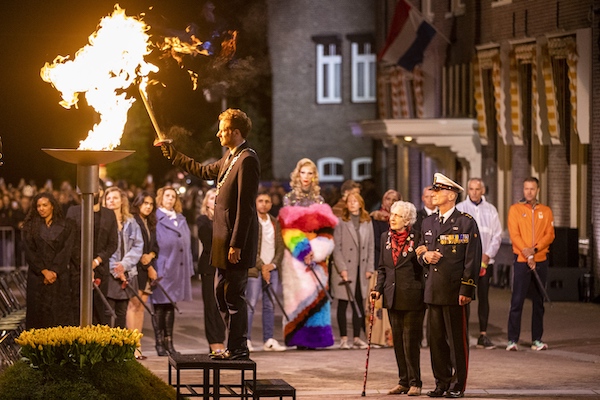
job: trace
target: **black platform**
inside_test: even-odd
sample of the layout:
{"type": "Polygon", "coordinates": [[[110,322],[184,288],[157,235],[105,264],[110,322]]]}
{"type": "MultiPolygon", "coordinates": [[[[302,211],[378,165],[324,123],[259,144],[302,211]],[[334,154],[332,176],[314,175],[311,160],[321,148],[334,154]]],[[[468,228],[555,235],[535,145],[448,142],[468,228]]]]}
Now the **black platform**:
{"type": "Polygon", "coordinates": [[[252,393],[252,399],[259,399],[265,397],[277,397],[281,400],[285,397],[292,397],[292,400],[296,398],[296,389],[281,379],[262,379],[254,381],[256,382],[248,381],[245,382],[246,390],[252,393]]]}
{"type": "Polygon", "coordinates": [[[213,360],[206,354],[178,354],[169,356],[168,383],[176,388],[177,394],[177,399],[189,397],[202,397],[206,399],[233,398],[231,397],[249,399],[250,395],[246,388],[246,383],[255,384],[256,380],[256,363],[251,360],[213,360]],[[181,370],[202,370],[203,374],[203,379],[202,383],[181,383],[181,370]],[[236,370],[240,371],[240,378],[239,383],[231,384],[222,384],[220,374],[221,370],[236,370]],[[175,384],[172,383],[172,368],[176,369],[176,380],[175,384]],[[252,379],[246,379],[246,371],[252,371],[252,379]],[[197,388],[201,388],[201,392],[196,391],[197,388]],[[182,389],[185,389],[186,393],[182,393],[182,389]],[[213,376],[211,381],[211,370],[213,376]]]}

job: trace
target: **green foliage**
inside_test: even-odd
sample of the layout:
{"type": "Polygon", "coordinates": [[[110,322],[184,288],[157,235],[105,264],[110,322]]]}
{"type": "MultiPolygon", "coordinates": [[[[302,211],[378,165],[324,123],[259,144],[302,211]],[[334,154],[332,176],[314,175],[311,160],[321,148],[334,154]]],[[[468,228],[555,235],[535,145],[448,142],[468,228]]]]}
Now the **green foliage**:
{"type": "Polygon", "coordinates": [[[81,370],[70,367],[64,367],[54,366],[44,371],[30,367],[27,363],[20,362],[6,369],[0,376],[0,398],[18,400],[56,399],[67,400],[106,400],[137,399],[155,400],[175,399],[176,394],[174,389],[136,361],[129,361],[120,363],[109,362],[96,364],[91,370],[81,370]]]}

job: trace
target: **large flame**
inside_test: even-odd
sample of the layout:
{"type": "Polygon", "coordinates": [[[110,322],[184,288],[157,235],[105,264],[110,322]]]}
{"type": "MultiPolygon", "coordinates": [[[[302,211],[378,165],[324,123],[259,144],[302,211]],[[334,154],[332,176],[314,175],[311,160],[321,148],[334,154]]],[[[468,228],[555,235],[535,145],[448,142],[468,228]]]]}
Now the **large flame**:
{"type": "Polygon", "coordinates": [[[96,110],[100,117],[100,122],[90,130],[87,138],[80,142],[79,150],[111,150],[119,145],[127,118],[127,114],[135,99],[126,95],[125,90],[137,81],[146,86],[149,72],[158,72],[158,67],[144,60],[144,56],[151,52],[151,44],[147,32],[149,28],[143,21],[125,15],[125,10],[116,5],[114,12],[100,21],[98,30],[89,36],[89,44],[80,49],[72,60],[67,57],[58,56],[51,64],[47,62],[41,71],[42,80],[50,83],[60,92],[63,100],[59,104],[68,109],[77,105],[79,93],[83,93],[88,104],[96,110]]]}

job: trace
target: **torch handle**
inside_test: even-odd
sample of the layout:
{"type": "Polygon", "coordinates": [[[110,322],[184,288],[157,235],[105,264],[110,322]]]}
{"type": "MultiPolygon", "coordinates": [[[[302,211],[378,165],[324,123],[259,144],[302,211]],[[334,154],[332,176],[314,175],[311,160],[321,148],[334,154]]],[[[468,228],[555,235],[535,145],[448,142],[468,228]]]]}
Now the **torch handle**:
{"type": "Polygon", "coordinates": [[[165,143],[171,143],[172,139],[166,138],[160,129],[160,128],[151,107],[145,92],[141,85],[139,88],[140,96],[150,118],[152,124],[154,128],[158,138],[154,141],[154,146],[158,147],[165,143]]]}

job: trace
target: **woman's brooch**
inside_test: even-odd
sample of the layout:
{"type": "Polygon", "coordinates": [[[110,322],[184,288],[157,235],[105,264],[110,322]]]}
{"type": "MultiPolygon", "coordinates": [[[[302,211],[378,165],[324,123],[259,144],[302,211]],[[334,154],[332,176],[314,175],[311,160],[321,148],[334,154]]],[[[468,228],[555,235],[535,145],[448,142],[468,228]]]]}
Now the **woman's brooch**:
{"type": "MultiPolygon", "coordinates": [[[[414,250],[414,242],[413,237],[414,239],[414,234],[410,234],[409,236],[410,240],[408,244],[408,252],[413,252],[414,250]]],[[[405,258],[407,256],[407,252],[405,251],[402,253],[405,258]]]]}
{"type": "Polygon", "coordinates": [[[388,237],[386,243],[386,250],[389,250],[391,247],[391,232],[388,231],[388,237]]]}

